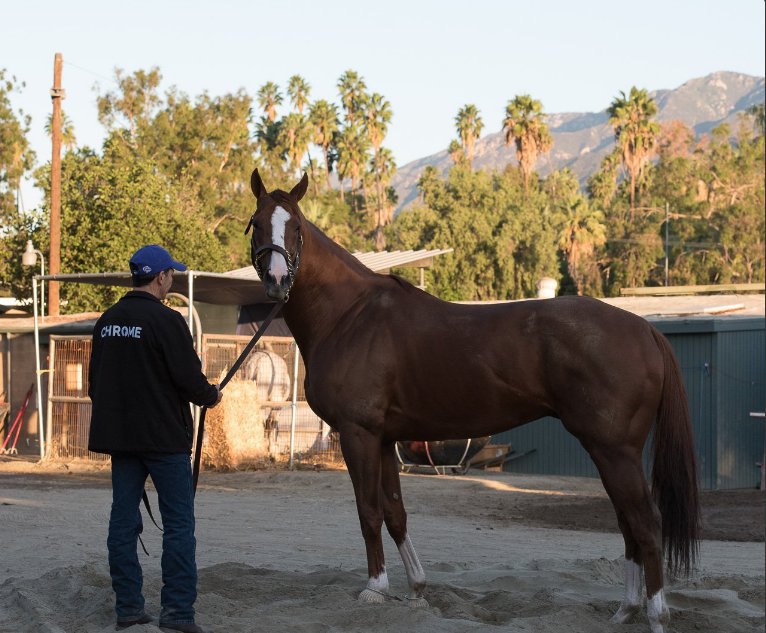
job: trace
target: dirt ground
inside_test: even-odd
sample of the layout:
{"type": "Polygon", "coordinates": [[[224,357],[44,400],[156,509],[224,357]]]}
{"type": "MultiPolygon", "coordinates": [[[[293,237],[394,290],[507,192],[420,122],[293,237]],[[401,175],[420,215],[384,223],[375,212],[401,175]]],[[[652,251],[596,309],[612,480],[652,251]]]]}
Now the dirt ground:
{"type": "MultiPolygon", "coordinates": [[[[531,526],[602,532],[618,532],[611,501],[605,496],[590,496],[573,492],[571,496],[562,497],[538,494],[509,494],[493,502],[490,507],[483,507],[480,499],[475,499],[471,511],[480,513],[501,524],[513,521],[531,526]]],[[[764,520],[766,509],[766,494],[755,489],[741,490],[703,491],[700,496],[702,512],[702,539],[728,541],[764,541],[764,520]]]]}
{"type": "MultiPolygon", "coordinates": [[[[386,534],[384,545],[391,595],[384,605],[364,605],[355,599],[368,578],[351,483],[346,472],[265,470],[244,472],[202,472],[196,501],[199,579],[198,621],[220,633],[272,633],[279,630],[301,633],[490,633],[645,633],[650,629],[644,612],[628,625],[609,623],[623,593],[622,544],[611,505],[598,479],[534,476],[470,470],[464,475],[402,474],[402,491],[409,518],[409,530],[428,578],[426,609],[409,609],[403,597],[408,591],[399,554],[386,534]]],[[[39,464],[0,456],[0,587],[0,633],[103,633],[114,630],[113,595],[110,586],[105,547],[110,501],[110,467],[75,464],[39,464]]],[[[665,633],[736,633],[764,631],[764,546],[766,493],[754,490],[702,492],[703,536],[698,564],[691,578],[667,579],[666,594],[672,623],[665,633]]],[[[150,555],[141,557],[149,613],[159,612],[161,533],[145,518],[144,540],[150,555]]],[[[157,626],[145,625],[135,633],[159,633],[157,626]]],[[[149,497],[157,504],[150,484],[149,497]]]]}
{"type": "MultiPolygon", "coordinates": [[[[503,495],[494,494],[493,490],[485,488],[461,499],[461,503],[443,505],[440,497],[425,496],[417,502],[445,516],[479,517],[489,525],[507,526],[512,524],[580,531],[619,533],[611,503],[598,480],[587,478],[531,476],[510,476],[518,485],[504,491],[503,495]]],[[[766,492],[753,488],[699,492],[702,515],[702,539],[741,542],[764,542],[766,535],[766,492]]],[[[4,473],[20,472],[25,475],[17,484],[24,487],[50,486],[56,475],[67,474],[66,485],[73,487],[110,486],[108,467],[76,463],[52,465],[42,469],[30,460],[0,456],[0,484],[4,473]]],[[[207,471],[202,482],[225,481],[230,485],[245,490],[258,484],[261,478],[281,471],[274,468],[240,473],[207,471]]],[[[471,470],[465,475],[436,475],[423,468],[412,473],[430,478],[468,478],[487,471],[471,470]]],[[[408,510],[411,504],[405,499],[408,510]]]]}

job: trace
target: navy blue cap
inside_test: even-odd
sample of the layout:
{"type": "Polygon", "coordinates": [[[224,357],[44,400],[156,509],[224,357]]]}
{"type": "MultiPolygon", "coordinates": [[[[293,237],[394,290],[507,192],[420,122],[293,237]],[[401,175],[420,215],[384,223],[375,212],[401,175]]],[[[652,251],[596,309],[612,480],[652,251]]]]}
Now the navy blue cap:
{"type": "Polygon", "coordinates": [[[155,275],[164,270],[171,268],[179,271],[183,271],[187,270],[187,266],[173,259],[169,252],[161,246],[155,244],[144,246],[135,252],[129,262],[131,274],[135,277],[151,276],[155,275]]]}

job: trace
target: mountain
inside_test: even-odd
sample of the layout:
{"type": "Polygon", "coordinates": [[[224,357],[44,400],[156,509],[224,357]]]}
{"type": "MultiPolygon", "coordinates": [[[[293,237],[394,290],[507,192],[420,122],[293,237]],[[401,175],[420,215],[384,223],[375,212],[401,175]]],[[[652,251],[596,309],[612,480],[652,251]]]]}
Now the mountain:
{"type": "MultiPolygon", "coordinates": [[[[736,131],[738,114],[755,104],[764,102],[764,78],[731,72],[716,72],[701,78],[693,79],[672,90],[657,90],[650,93],[659,108],[655,119],[660,123],[679,119],[700,137],[722,123],[729,123],[736,131]]],[[[597,113],[571,113],[549,114],[546,120],[553,139],[552,151],[547,155],[539,158],[536,167],[539,174],[544,176],[553,171],[567,167],[575,173],[582,183],[599,168],[601,161],[614,147],[614,130],[608,123],[608,115],[605,109],[597,113]]],[[[391,182],[399,197],[397,213],[417,199],[417,182],[421,173],[427,166],[433,165],[444,175],[453,164],[446,150],[411,162],[398,169],[391,182]]],[[[473,165],[476,169],[501,170],[510,162],[516,164],[515,145],[506,146],[503,132],[499,131],[481,138],[476,144],[473,165]]],[[[450,140],[445,138],[445,148],[450,140]]]]}

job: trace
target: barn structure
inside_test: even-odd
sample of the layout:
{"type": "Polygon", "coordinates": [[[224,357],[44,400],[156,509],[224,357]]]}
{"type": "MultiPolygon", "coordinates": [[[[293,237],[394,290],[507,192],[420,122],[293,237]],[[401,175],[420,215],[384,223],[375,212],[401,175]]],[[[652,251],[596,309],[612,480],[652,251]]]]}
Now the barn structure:
{"type": "MultiPolygon", "coordinates": [[[[678,358],[689,400],[700,470],[701,486],[705,489],[744,488],[758,486],[761,476],[760,467],[764,458],[764,419],[749,414],[764,411],[766,395],[764,324],[764,295],[710,295],[623,297],[603,300],[644,317],[659,329],[669,340],[678,358]]],[[[598,477],[597,472],[587,453],[572,435],[566,432],[558,419],[544,418],[530,424],[493,436],[492,443],[509,443],[515,451],[503,469],[514,472],[598,477]]]]}
{"type": "MultiPolygon", "coordinates": [[[[59,447],[64,443],[73,449],[60,457],[98,458],[86,451],[90,403],[87,397],[87,368],[92,332],[99,313],[89,313],[52,317],[37,314],[38,284],[53,281],[125,287],[131,287],[130,275],[127,271],[34,276],[34,318],[8,311],[0,313],[0,445],[15,446],[15,453],[52,457],[46,449],[46,438],[59,447]],[[25,405],[30,387],[33,391],[30,401],[25,405]],[[20,424],[13,426],[18,415],[20,424]],[[65,433],[63,439],[55,433],[65,433]]],[[[186,306],[179,309],[186,317],[198,351],[205,361],[204,345],[211,342],[216,351],[236,349],[258,324],[269,300],[252,266],[223,273],[190,270],[174,276],[170,296],[180,299],[186,306]]],[[[423,269],[431,266],[435,257],[450,253],[452,249],[414,250],[353,254],[375,272],[387,273],[393,268],[414,268],[420,270],[420,283],[423,284],[423,269]]],[[[279,317],[269,327],[266,334],[272,337],[290,333],[279,317]]],[[[215,360],[219,365],[236,359],[217,353],[215,360]]]]}
{"type": "MultiPolygon", "coordinates": [[[[765,410],[764,295],[760,294],[724,294],[618,297],[603,300],[646,318],[668,337],[679,359],[691,407],[703,489],[756,487],[761,476],[757,467],[764,461],[764,420],[750,415],[765,410]]],[[[66,421],[66,438],[51,436],[54,445],[80,446],[79,452],[64,453],[59,456],[96,458],[81,451],[88,439],[81,437],[89,418],[86,378],[87,346],[97,313],[42,323],[38,332],[41,363],[39,370],[29,364],[35,348],[31,323],[0,319],[3,391],[12,394],[12,411],[17,411],[31,380],[40,377],[36,400],[28,409],[18,451],[44,455],[45,433],[36,411],[49,412],[45,419],[66,421]],[[51,355],[50,365],[44,360],[51,355]]],[[[196,309],[185,311],[209,374],[231,365],[262,317],[262,288],[250,267],[221,275],[196,272],[176,276],[174,290],[196,309]]],[[[493,437],[490,442],[513,447],[503,469],[512,472],[597,477],[597,472],[586,452],[555,418],[545,418],[493,437]]],[[[305,447],[322,444],[337,452],[337,444],[328,443],[328,431],[307,407],[302,392],[302,368],[293,341],[285,337],[268,339],[271,349],[278,349],[296,387],[290,401],[270,403],[273,424],[286,424],[295,423],[296,415],[312,428],[305,447]]],[[[425,264],[444,251],[410,254],[410,262],[403,262],[401,255],[369,265],[385,270],[394,266],[425,264]]],[[[126,272],[69,278],[59,274],[59,280],[130,285],[126,272]]],[[[11,417],[7,415],[1,438],[6,438],[11,417]]],[[[285,334],[278,323],[270,334],[285,334]]],[[[273,444],[285,447],[283,439],[273,444]]]]}

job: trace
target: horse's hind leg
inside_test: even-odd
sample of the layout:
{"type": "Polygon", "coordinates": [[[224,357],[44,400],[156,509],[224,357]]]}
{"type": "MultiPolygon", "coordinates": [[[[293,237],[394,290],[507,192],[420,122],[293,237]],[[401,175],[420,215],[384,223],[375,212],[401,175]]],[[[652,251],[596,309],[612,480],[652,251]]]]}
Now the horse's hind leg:
{"type": "Polygon", "coordinates": [[[381,463],[380,438],[361,428],[357,427],[340,433],[341,448],[353,484],[362,534],[365,542],[368,566],[368,584],[358,597],[361,602],[380,603],[384,601],[389,588],[385,565],[381,533],[383,521],[383,508],[381,498],[381,463]]]}
{"type": "Polygon", "coordinates": [[[664,633],[663,624],[667,623],[669,616],[663,593],[663,568],[661,518],[659,511],[651,496],[642,468],[640,450],[610,446],[601,450],[590,451],[601,475],[601,479],[617,513],[619,525],[625,541],[625,597],[612,621],[621,623],[628,621],[640,606],[641,594],[641,570],[643,567],[647,598],[647,613],[652,633],[664,633]]]}
{"type": "Polygon", "coordinates": [[[426,583],[425,574],[407,532],[407,518],[402,498],[398,466],[393,443],[383,445],[381,454],[382,496],[385,523],[388,531],[397,546],[405,568],[411,593],[408,597],[409,606],[416,607],[429,606],[423,595],[426,583]]]}

